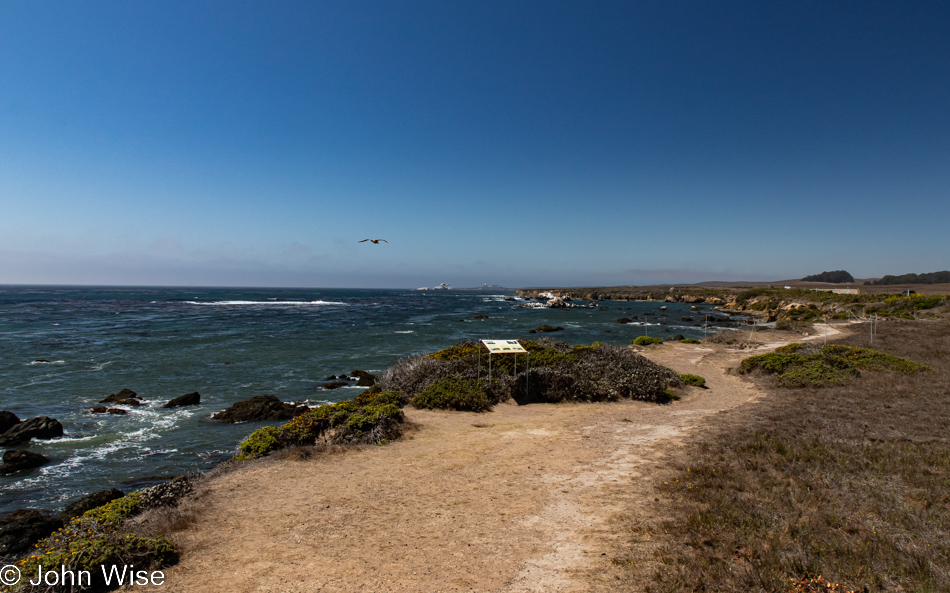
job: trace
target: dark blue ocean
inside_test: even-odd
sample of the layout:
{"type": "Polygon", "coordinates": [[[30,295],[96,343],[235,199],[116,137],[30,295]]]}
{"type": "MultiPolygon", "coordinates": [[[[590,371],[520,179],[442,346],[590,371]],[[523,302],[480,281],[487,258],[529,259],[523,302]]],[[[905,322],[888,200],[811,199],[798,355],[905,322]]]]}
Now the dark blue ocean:
{"type": "Polygon", "coordinates": [[[513,309],[512,292],[321,289],[276,289],[0,286],[0,410],[11,410],[23,420],[39,415],[56,418],[66,427],[64,438],[33,442],[23,447],[53,459],[49,465],[24,473],[0,477],[0,514],[19,508],[60,509],[78,496],[110,487],[131,490],[153,478],[207,469],[236,451],[239,442],[259,425],[225,425],[209,420],[209,415],[254,395],[273,394],[286,401],[316,404],[353,398],[362,388],[322,389],[326,377],[360,369],[379,374],[398,359],[414,353],[437,350],[466,339],[529,337],[528,331],[542,324],[561,326],[566,330],[548,335],[573,343],[605,342],[623,344],[640,335],[702,337],[703,329],[680,319],[684,316],[703,317],[687,305],[669,303],[667,312],[658,313],[659,303],[603,303],[596,309],[513,309]],[[106,396],[125,388],[135,391],[148,403],[121,416],[92,414],[88,410],[106,396]],[[175,409],[160,408],[168,399],[194,391],[201,393],[201,406],[175,409]],[[646,313],[656,311],[655,325],[619,324],[616,319],[646,313]]]}

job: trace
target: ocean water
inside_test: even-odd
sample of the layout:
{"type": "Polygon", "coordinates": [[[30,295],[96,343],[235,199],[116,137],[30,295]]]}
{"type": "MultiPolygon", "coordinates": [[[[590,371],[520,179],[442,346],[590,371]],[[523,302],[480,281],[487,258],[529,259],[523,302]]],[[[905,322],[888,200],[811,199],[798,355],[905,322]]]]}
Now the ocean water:
{"type": "Polygon", "coordinates": [[[704,329],[679,320],[682,316],[703,317],[685,304],[668,304],[668,311],[658,312],[659,303],[603,303],[596,309],[513,309],[512,292],[321,289],[269,289],[0,286],[0,410],[11,410],[23,420],[36,416],[51,416],[64,424],[65,437],[21,446],[52,458],[46,466],[11,476],[0,476],[0,514],[20,508],[61,509],[70,501],[93,491],[114,487],[127,491],[156,479],[209,468],[235,452],[242,438],[263,424],[224,425],[208,419],[214,413],[255,395],[272,394],[283,400],[315,405],[353,398],[362,388],[322,389],[327,377],[360,369],[378,374],[406,355],[440,349],[466,339],[524,338],[539,324],[562,326],[566,330],[547,335],[573,343],[605,342],[623,344],[640,335],[701,337],[704,329]],[[106,396],[127,387],[147,401],[124,415],[92,414],[88,410],[106,396]],[[169,399],[195,390],[202,395],[199,407],[161,409],[169,399]],[[616,319],[657,312],[651,323],[618,324],[616,319]]]}

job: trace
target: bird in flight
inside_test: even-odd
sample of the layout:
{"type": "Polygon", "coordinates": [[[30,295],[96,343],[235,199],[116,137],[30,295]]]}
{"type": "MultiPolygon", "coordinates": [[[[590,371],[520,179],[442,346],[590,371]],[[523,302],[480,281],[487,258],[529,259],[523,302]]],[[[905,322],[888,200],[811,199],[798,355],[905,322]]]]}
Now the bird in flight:
{"type": "Polygon", "coordinates": [[[364,242],[369,241],[374,244],[379,244],[381,241],[385,243],[389,242],[384,239],[364,239],[360,241],[357,242],[361,243],[364,242]]]}

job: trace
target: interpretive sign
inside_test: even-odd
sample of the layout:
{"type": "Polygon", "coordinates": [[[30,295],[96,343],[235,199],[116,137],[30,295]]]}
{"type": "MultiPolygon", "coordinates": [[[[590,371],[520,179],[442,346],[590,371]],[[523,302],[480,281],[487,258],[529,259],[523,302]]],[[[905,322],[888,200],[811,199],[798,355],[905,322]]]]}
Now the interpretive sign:
{"type": "Polygon", "coordinates": [[[480,340],[488,349],[490,353],[526,353],[527,351],[520,344],[517,340],[480,340]]]}

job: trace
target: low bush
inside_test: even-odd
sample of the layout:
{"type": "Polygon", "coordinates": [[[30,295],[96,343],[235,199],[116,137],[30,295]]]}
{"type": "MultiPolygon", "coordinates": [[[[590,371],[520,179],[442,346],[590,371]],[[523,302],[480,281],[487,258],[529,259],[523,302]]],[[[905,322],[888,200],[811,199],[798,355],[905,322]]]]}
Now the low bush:
{"type": "Polygon", "coordinates": [[[571,401],[605,401],[626,398],[658,401],[667,387],[681,384],[675,372],[651,362],[626,348],[599,343],[572,346],[564,342],[545,338],[537,341],[525,340],[519,341],[530,353],[530,371],[524,355],[493,355],[492,360],[492,379],[488,382],[488,354],[486,348],[475,342],[464,342],[431,354],[408,357],[389,368],[380,378],[380,386],[384,389],[402,392],[404,402],[414,401],[432,385],[440,385],[418,401],[427,405],[430,400],[447,401],[450,392],[464,388],[467,393],[479,389],[492,404],[512,398],[519,403],[571,401]]]}
{"type": "MultiPolygon", "coordinates": [[[[144,510],[141,493],[136,491],[76,517],[65,526],[50,536],[36,544],[34,552],[18,562],[17,566],[23,575],[36,574],[41,565],[48,570],[62,566],[65,571],[89,571],[91,589],[103,590],[107,588],[103,578],[103,566],[107,572],[113,566],[120,568],[129,565],[134,565],[139,569],[151,570],[174,564],[178,561],[178,552],[170,540],[163,536],[151,538],[135,534],[126,529],[126,520],[144,510]]],[[[71,583],[61,583],[55,586],[32,587],[25,577],[12,591],[35,591],[64,592],[72,590],[71,583]]]]}
{"type": "Polygon", "coordinates": [[[645,346],[662,343],[662,339],[656,337],[646,336],[640,336],[631,341],[632,345],[645,346]]]}
{"type": "Polygon", "coordinates": [[[693,344],[697,344],[701,343],[701,341],[697,339],[693,338],[685,338],[680,340],[681,343],[693,344]]]}
{"type": "Polygon", "coordinates": [[[414,407],[422,409],[441,409],[476,412],[484,412],[490,410],[494,403],[482,388],[480,382],[453,376],[447,376],[427,387],[412,399],[411,403],[414,407]]]}
{"type": "Polygon", "coordinates": [[[680,379],[685,385],[698,387],[702,388],[706,388],[706,382],[704,377],[692,374],[680,374],[679,377],[680,379]]]}
{"type": "Polygon", "coordinates": [[[355,444],[377,444],[398,437],[401,432],[400,425],[405,420],[401,409],[403,402],[401,394],[395,391],[383,392],[377,387],[372,387],[355,399],[315,408],[278,427],[270,426],[261,428],[254,432],[241,443],[237,458],[241,460],[262,457],[276,450],[293,446],[355,444]]]}
{"type": "Polygon", "coordinates": [[[873,349],[834,344],[825,345],[823,348],[797,343],[777,348],[775,352],[746,358],[741,362],[739,372],[744,374],[758,370],[768,374],[777,375],[776,381],[778,385],[786,387],[822,387],[845,384],[860,376],[860,370],[886,371],[907,374],[930,370],[929,366],[891,355],[873,349]]]}

